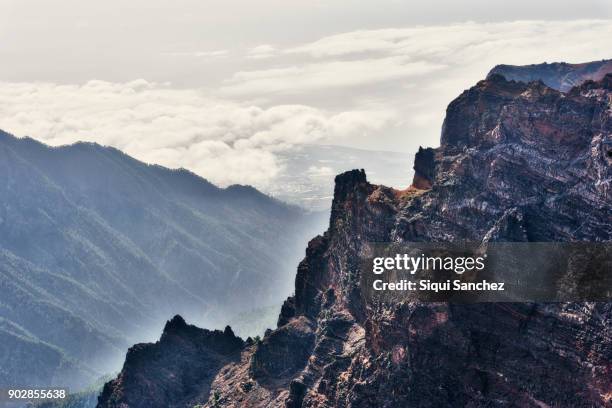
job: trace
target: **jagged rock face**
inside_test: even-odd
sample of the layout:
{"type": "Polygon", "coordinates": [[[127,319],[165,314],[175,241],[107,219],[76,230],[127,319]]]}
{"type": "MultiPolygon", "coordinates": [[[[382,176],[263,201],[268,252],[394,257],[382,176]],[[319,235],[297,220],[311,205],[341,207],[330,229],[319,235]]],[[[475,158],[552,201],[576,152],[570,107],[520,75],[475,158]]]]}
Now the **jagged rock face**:
{"type": "Polygon", "coordinates": [[[402,303],[392,306],[368,302],[361,294],[359,258],[367,242],[452,241],[610,241],[612,237],[612,157],[612,75],[597,82],[589,81],[565,94],[537,82],[525,84],[493,76],[460,95],[449,106],[439,149],[422,149],[416,157],[414,186],[403,192],[367,183],[365,172],[356,170],[337,176],[329,229],[325,234],[312,240],[298,269],[295,295],[284,303],[277,329],[267,334],[261,343],[245,348],[241,360],[227,365],[216,375],[207,398],[200,400],[208,406],[373,407],[533,406],[602,407],[612,405],[612,303],[519,304],[513,303],[460,305],[445,303],[402,303]]]}
{"type": "Polygon", "coordinates": [[[116,379],[106,384],[99,398],[98,407],[140,407],[144,408],[189,406],[191,402],[207,398],[211,383],[219,369],[232,361],[239,361],[244,342],[233,333],[228,326],[224,332],[204,330],[188,324],[179,316],[167,322],[160,341],[154,344],[137,344],[129,349],[122,371],[116,379]]]}
{"type": "Polygon", "coordinates": [[[399,211],[406,215],[399,221],[403,224],[394,233],[404,239],[450,240],[463,239],[480,240],[498,222],[504,221],[504,214],[510,210],[526,227],[525,241],[610,240],[610,230],[609,217],[612,171],[610,155],[612,136],[612,124],[610,118],[610,76],[598,83],[599,88],[592,89],[593,83],[588,83],[568,94],[563,94],[538,83],[525,84],[506,81],[497,75],[465,92],[448,106],[440,147],[436,151],[434,186],[422,199],[414,200],[399,211]],[[426,236],[421,237],[423,228],[427,230],[426,236]]]}
{"type": "Polygon", "coordinates": [[[493,68],[489,73],[488,78],[493,75],[502,75],[508,80],[518,81],[528,83],[534,81],[541,80],[548,86],[554,89],[566,92],[572,88],[580,85],[588,80],[599,81],[607,74],[612,72],[612,60],[602,60],[578,64],[560,63],[550,63],[536,64],[524,66],[500,65],[493,68]]]}
{"type": "Polygon", "coordinates": [[[539,406],[605,406],[611,403],[610,369],[612,317],[610,304],[401,304],[393,308],[364,304],[359,295],[357,258],[365,241],[447,241],[470,240],[549,241],[609,241],[612,237],[610,181],[612,174],[609,152],[612,134],[610,102],[612,93],[611,76],[596,84],[589,82],[565,95],[538,83],[509,82],[496,75],[462,94],[449,106],[439,149],[420,150],[415,161],[416,185],[431,183],[431,189],[400,192],[368,184],[359,170],[338,176],[330,228],[325,237],[314,240],[298,274],[294,310],[284,317],[306,315],[317,323],[315,347],[301,374],[291,381],[288,405],[313,407],[328,406],[539,406]]]}
{"type": "Polygon", "coordinates": [[[426,190],[432,187],[435,175],[435,150],[431,148],[425,148],[420,147],[418,151],[415,155],[414,170],[413,186],[418,189],[422,190],[426,190]]]}
{"type": "Polygon", "coordinates": [[[280,378],[281,379],[290,377],[299,372],[310,355],[314,341],[313,323],[307,318],[302,316],[301,318],[292,320],[277,330],[270,333],[258,346],[251,360],[250,365],[251,374],[256,377],[280,378]]]}

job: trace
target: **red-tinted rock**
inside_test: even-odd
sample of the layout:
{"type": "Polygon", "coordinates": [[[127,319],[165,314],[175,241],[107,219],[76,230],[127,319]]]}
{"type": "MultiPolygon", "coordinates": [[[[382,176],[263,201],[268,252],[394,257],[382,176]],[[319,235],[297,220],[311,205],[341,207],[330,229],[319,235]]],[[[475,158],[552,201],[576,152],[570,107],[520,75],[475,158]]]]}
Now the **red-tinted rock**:
{"type": "MultiPolygon", "coordinates": [[[[588,81],[564,94],[539,82],[523,83],[507,81],[502,76],[493,76],[460,95],[448,108],[440,147],[419,152],[415,167],[426,188],[401,192],[367,183],[364,171],[350,171],[337,177],[329,231],[312,240],[297,273],[295,296],[284,304],[277,329],[243,353],[242,360],[226,365],[215,378],[207,397],[200,401],[208,406],[293,407],[445,407],[513,406],[604,407],[612,405],[612,303],[496,303],[464,305],[444,303],[400,303],[390,306],[366,301],[360,290],[360,256],[368,242],[451,241],[608,241],[612,240],[612,168],[609,153],[612,134],[612,76],[597,82],[588,81]]],[[[104,391],[107,395],[130,391],[111,382],[104,391]]],[[[116,384],[129,374],[137,377],[139,367],[126,367],[116,384]]],[[[184,402],[185,396],[177,390],[171,400],[184,402]]],[[[173,365],[171,371],[180,376],[183,365],[173,365]]],[[[122,394],[125,401],[138,394],[122,394]]]]}

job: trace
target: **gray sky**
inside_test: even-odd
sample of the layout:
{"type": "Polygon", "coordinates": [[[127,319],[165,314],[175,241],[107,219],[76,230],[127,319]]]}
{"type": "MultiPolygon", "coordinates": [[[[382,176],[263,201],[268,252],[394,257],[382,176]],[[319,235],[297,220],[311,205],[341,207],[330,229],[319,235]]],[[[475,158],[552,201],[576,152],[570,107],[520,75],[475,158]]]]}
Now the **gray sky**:
{"type": "Polygon", "coordinates": [[[365,1],[213,0],[52,1],[0,1],[0,127],[19,136],[28,135],[55,145],[87,140],[113,145],[143,160],[173,167],[186,167],[218,183],[250,183],[265,189],[283,169],[277,154],[302,143],[327,143],[374,149],[412,152],[420,145],[436,145],[446,105],[462,91],[483,77],[497,63],[521,64],[558,61],[581,62],[612,57],[609,44],[612,37],[612,2],[605,0],[561,1],[483,1],[478,0],[413,2],[390,0],[365,1]]]}

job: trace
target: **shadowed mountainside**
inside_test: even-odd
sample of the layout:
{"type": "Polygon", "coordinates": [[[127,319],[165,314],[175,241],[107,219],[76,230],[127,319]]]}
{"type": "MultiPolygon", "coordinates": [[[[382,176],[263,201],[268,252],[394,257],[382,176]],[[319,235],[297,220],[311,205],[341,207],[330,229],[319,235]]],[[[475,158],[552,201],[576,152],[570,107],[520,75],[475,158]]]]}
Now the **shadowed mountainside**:
{"type": "Polygon", "coordinates": [[[88,143],[52,148],[28,138],[22,140],[0,131],[0,346],[0,385],[68,385],[75,387],[86,385],[105,373],[117,370],[127,345],[153,337],[168,316],[179,313],[196,322],[211,324],[248,310],[281,301],[291,291],[291,270],[301,255],[308,236],[323,228],[321,217],[272,199],[249,186],[232,186],[222,190],[187,170],[172,170],[142,163],[114,149],[88,143]]]}

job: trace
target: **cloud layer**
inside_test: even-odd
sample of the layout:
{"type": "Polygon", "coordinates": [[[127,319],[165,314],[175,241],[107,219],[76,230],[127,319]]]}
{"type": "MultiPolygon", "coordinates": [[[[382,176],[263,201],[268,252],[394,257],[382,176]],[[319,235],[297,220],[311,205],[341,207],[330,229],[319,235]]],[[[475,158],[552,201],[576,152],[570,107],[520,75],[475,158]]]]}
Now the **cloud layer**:
{"type": "MultiPolygon", "coordinates": [[[[436,145],[446,105],[462,91],[484,77],[489,69],[498,63],[523,64],[558,61],[581,62],[612,57],[608,41],[612,36],[612,21],[606,20],[555,21],[521,21],[502,23],[474,23],[353,31],[320,38],[312,42],[287,46],[256,44],[240,49],[199,52],[171,52],[164,56],[189,68],[200,69],[202,61],[213,58],[226,64],[223,77],[206,89],[179,89],[170,85],[137,80],[125,84],[93,80],[82,84],[29,83],[0,83],[0,128],[21,136],[30,135],[55,146],[84,139],[114,146],[140,159],[172,167],[185,167],[219,184],[246,183],[266,189],[283,169],[277,153],[305,143],[340,144],[386,150],[414,151],[418,145],[436,145]]],[[[325,170],[312,167],[311,173],[331,177],[325,170]]]]}
{"type": "Polygon", "coordinates": [[[62,145],[84,140],[114,146],[144,161],[172,167],[186,167],[218,184],[245,183],[263,188],[282,170],[274,153],[299,144],[341,139],[357,132],[380,130],[389,118],[386,113],[371,111],[349,111],[334,113],[303,105],[281,105],[264,108],[223,100],[207,98],[201,90],[180,90],[142,80],[119,84],[93,80],[83,85],[61,85],[45,83],[0,83],[0,107],[1,127],[20,136],[30,135],[51,145],[62,145]]]}
{"type": "Polygon", "coordinates": [[[553,21],[521,21],[501,23],[477,23],[471,22],[451,25],[355,31],[325,37],[313,42],[276,51],[288,61],[297,59],[305,62],[298,65],[291,63],[267,69],[237,72],[227,81],[223,89],[233,94],[291,93],[318,92],[322,89],[355,87],[390,81],[413,84],[425,77],[430,78],[436,83],[442,76],[458,83],[464,78],[464,72],[473,72],[471,78],[479,78],[494,65],[502,63],[523,64],[569,60],[576,61],[610,58],[609,40],[612,36],[612,22],[607,20],[553,21]]]}

